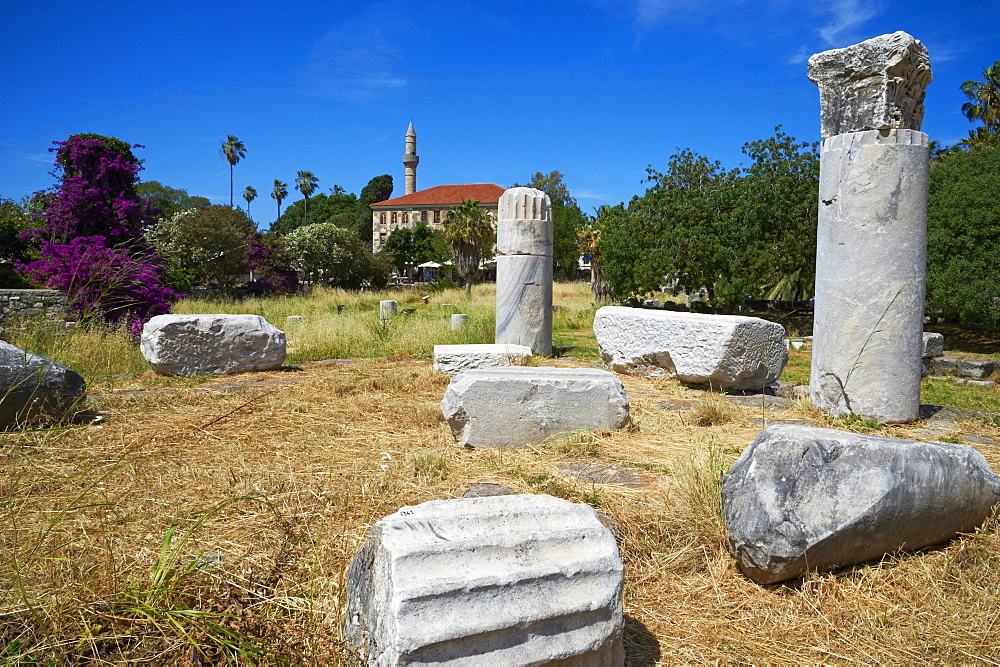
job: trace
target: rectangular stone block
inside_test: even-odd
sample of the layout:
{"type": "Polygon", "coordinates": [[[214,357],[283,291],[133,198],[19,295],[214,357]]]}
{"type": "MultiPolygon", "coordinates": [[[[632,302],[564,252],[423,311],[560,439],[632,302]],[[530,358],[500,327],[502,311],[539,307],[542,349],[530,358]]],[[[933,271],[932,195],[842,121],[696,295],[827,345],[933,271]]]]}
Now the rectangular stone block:
{"type": "Polygon", "coordinates": [[[509,448],[538,444],[554,435],[581,429],[620,429],[627,424],[629,416],[629,400],[622,384],[612,373],[597,369],[548,368],[541,367],[513,367],[471,370],[456,375],[451,381],[441,404],[442,411],[459,443],[470,447],[509,448]]]}
{"type": "Polygon", "coordinates": [[[934,359],[934,373],[938,375],[956,375],[958,370],[958,359],[954,357],[949,357],[943,356],[934,359]]]}
{"type": "Polygon", "coordinates": [[[739,390],[760,390],[778,378],[788,359],[784,329],[781,325],[753,317],[687,313],[611,306],[598,309],[594,323],[594,331],[604,362],[617,372],[653,376],[661,375],[674,376],[683,381],[739,390]]]}
{"type": "Polygon", "coordinates": [[[433,356],[433,369],[438,372],[455,375],[461,372],[477,368],[484,368],[519,365],[532,356],[531,348],[521,345],[489,344],[468,344],[464,345],[435,345],[433,356]]]}
{"type": "Polygon", "coordinates": [[[928,358],[939,357],[944,354],[944,335],[939,333],[923,332],[923,343],[922,358],[928,358]]]}
{"type": "Polygon", "coordinates": [[[994,369],[994,363],[992,360],[980,359],[959,359],[957,367],[957,373],[959,377],[981,380],[991,375],[994,369]]]}
{"type": "Polygon", "coordinates": [[[623,566],[614,537],[601,523],[592,508],[545,495],[506,495],[433,501],[402,509],[376,523],[349,567],[344,637],[362,651],[368,665],[623,665],[622,608],[623,566]]]}

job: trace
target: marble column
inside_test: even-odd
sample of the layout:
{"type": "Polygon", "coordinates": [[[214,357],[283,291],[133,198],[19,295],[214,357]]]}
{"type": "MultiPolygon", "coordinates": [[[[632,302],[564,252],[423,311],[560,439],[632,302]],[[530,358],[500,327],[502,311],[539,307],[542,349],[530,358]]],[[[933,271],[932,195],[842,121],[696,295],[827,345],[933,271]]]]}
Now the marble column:
{"type": "Polygon", "coordinates": [[[550,356],[552,351],[552,254],[553,234],[551,204],[548,195],[532,188],[518,187],[506,190],[499,200],[498,211],[496,323],[495,343],[500,344],[516,344],[529,346],[534,354],[550,356]]]}
{"type": "Polygon", "coordinates": [[[919,418],[924,293],[926,269],[926,217],[928,170],[928,136],[919,131],[923,113],[924,90],[931,77],[926,47],[906,33],[897,32],[851,46],[814,55],[809,61],[808,77],[820,86],[823,142],[821,154],[813,350],[809,397],[815,406],[837,415],[852,414],[884,423],[905,422],[919,418]]]}

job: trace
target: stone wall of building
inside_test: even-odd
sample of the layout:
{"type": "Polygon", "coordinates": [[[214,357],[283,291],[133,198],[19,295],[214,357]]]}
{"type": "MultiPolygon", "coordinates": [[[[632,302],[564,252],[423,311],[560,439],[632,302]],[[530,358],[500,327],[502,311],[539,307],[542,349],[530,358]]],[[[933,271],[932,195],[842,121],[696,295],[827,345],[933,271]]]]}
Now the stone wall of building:
{"type": "Polygon", "coordinates": [[[33,317],[40,317],[53,321],[62,320],[66,313],[66,296],[58,290],[36,289],[0,289],[0,331],[14,319],[33,317]]]}

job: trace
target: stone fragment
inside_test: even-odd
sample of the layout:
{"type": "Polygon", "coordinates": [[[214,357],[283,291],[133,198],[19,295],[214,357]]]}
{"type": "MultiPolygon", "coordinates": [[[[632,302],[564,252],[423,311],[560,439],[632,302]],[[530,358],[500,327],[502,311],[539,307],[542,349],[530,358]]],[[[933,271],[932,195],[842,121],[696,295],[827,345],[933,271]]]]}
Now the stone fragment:
{"type": "Polygon", "coordinates": [[[967,445],[892,439],[822,428],[782,425],[762,430],[723,479],[722,498],[730,545],[741,571],[757,583],[766,584],[797,577],[809,570],[825,570],[864,561],[900,550],[914,550],[943,542],[959,532],[970,532],[983,522],[1000,496],[1000,483],[981,454],[967,445]]]}
{"type": "Polygon", "coordinates": [[[459,330],[463,328],[467,322],[470,317],[466,314],[452,314],[450,322],[451,330],[459,330]]]}
{"type": "Polygon", "coordinates": [[[376,523],[349,567],[343,635],[351,645],[361,650],[368,665],[623,665],[622,608],[623,566],[613,534],[598,520],[593,508],[545,495],[505,495],[489,497],[432,501],[402,509],[376,523]]]}
{"type": "Polygon", "coordinates": [[[458,497],[465,498],[475,498],[508,495],[516,495],[517,491],[512,488],[506,486],[493,483],[476,483],[471,485],[458,497]]]}
{"type": "Polygon", "coordinates": [[[185,376],[217,374],[232,374],[253,371],[273,370],[280,367],[286,356],[286,335],[258,315],[192,314],[157,315],[144,325],[141,338],[140,351],[155,372],[185,376]]]}
{"type": "Polygon", "coordinates": [[[958,370],[958,358],[943,356],[934,359],[934,364],[933,368],[935,373],[939,375],[956,375],[958,370]]]}
{"type": "Polygon", "coordinates": [[[926,251],[926,220],[928,161],[927,134],[906,129],[842,134],[824,141],[821,153],[813,346],[810,382],[812,404],[835,415],[852,414],[886,423],[914,421],[919,414],[926,251]]]}
{"type": "Polygon", "coordinates": [[[923,332],[923,343],[922,358],[930,358],[939,357],[944,354],[944,334],[929,332],[923,332]]]}
{"type": "Polygon", "coordinates": [[[613,484],[636,489],[646,487],[656,481],[656,477],[636,469],[601,461],[592,461],[587,463],[571,463],[561,464],[557,466],[558,471],[565,476],[575,478],[587,484],[613,484]]]}
{"type": "Polygon", "coordinates": [[[552,257],[537,255],[497,255],[496,316],[495,342],[499,344],[511,344],[528,345],[536,355],[551,356],[552,343],[552,257]]]}
{"type": "Polygon", "coordinates": [[[604,361],[617,372],[652,376],[673,374],[682,381],[738,390],[759,390],[778,378],[788,358],[784,340],[785,331],[781,325],[752,317],[658,311],[606,305],[597,311],[594,322],[594,332],[604,361]]]}
{"type": "Polygon", "coordinates": [[[930,376],[934,371],[934,358],[924,357],[921,360],[921,376],[924,377],[930,376]]]}
{"type": "Polygon", "coordinates": [[[398,304],[396,300],[382,300],[380,302],[379,317],[381,321],[386,321],[396,316],[398,304]]]}
{"type": "Polygon", "coordinates": [[[611,372],[595,369],[525,367],[468,370],[453,377],[441,403],[442,411],[459,443],[466,446],[508,448],[538,444],[554,435],[581,429],[619,429],[625,426],[629,417],[629,400],[621,383],[611,372]]]}
{"type": "Polygon", "coordinates": [[[507,190],[502,194],[498,202],[497,253],[503,255],[552,255],[553,247],[553,234],[551,206],[548,195],[539,190],[525,187],[515,187],[507,190]]]}
{"type": "Polygon", "coordinates": [[[530,346],[534,354],[549,356],[552,350],[552,244],[553,234],[551,206],[548,195],[534,188],[515,187],[505,191],[498,201],[495,342],[499,344],[518,344],[530,346]]]}
{"type": "Polygon", "coordinates": [[[844,48],[825,51],[814,55],[808,61],[807,76],[819,86],[821,106],[821,131],[823,138],[864,130],[920,129],[924,112],[925,90],[932,78],[928,53],[923,44],[904,31],[884,35],[844,48]]]}
{"type": "Polygon", "coordinates": [[[532,356],[531,348],[521,345],[470,344],[466,345],[434,345],[433,369],[438,372],[454,375],[471,369],[521,365],[532,356]]]}
{"type": "Polygon", "coordinates": [[[957,372],[959,377],[977,380],[981,380],[986,378],[992,374],[994,369],[994,361],[987,359],[958,359],[957,372]]]}
{"type": "Polygon", "coordinates": [[[44,356],[29,352],[4,341],[0,341],[0,429],[18,428],[30,425],[56,423],[70,416],[75,406],[85,396],[86,384],[84,378],[77,372],[44,356]]]}

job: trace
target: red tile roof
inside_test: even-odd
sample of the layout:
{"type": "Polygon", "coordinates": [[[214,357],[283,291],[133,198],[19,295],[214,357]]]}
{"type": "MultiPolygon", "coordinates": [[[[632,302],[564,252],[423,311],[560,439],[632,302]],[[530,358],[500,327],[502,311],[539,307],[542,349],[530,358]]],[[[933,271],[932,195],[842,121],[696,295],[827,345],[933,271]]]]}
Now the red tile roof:
{"type": "Polygon", "coordinates": [[[496,204],[505,189],[495,184],[462,184],[458,185],[442,185],[433,187],[413,193],[371,204],[371,208],[401,208],[411,206],[449,206],[461,203],[465,199],[472,198],[481,203],[496,204]]]}

